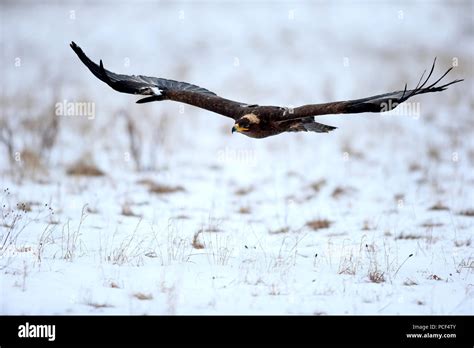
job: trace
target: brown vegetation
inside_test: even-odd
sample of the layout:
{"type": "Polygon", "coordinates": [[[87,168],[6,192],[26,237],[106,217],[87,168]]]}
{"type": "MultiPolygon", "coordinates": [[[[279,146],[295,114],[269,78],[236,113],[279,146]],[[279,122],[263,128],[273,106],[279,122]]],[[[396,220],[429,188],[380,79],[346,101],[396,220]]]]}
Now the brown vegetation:
{"type": "Polygon", "coordinates": [[[253,188],[252,187],[248,187],[246,188],[241,188],[235,191],[235,195],[241,196],[246,195],[253,191],[253,188]]]}
{"type": "Polygon", "coordinates": [[[82,159],[68,167],[66,172],[68,175],[75,176],[87,176],[96,177],[103,176],[106,174],[105,173],[92,163],[88,163],[84,160],[82,159]]]}
{"type": "Polygon", "coordinates": [[[198,249],[204,249],[205,247],[205,245],[199,240],[199,236],[202,232],[202,229],[194,234],[192,244],[193,248],[198,249]]]}
{"type": "Polygon", "coordinates": [[[306,225],[307,226],[313,230],[315,231],[321,229],[325,229],[330,227],[332,223],[333,222],[326,219],[315,219],[317,220],[312,220],[307,222],[306,225]]]}
{"type": "Polygon", "coordinates": [[[137,183],[148,187],[149,192],[157,194],[167,194],[179,192],[183,192],[185,191],[184,187],[180,186],[181,185],[175,186],[171,186],[163,184],[156,183],[156,182],[150,179],[143,179],[138,181],[137,182],[137,183]]]}
{"type": "Polygon", "coordinates": [[[133,297],[139,300],[151,300],[153,299],[153,295],[151,294],[146,294],[141,292],[137,292],[137,293],[132,294],[133,297]]]}
{"type": "Polygon", "coordinates": [[[458,215],[466,216],[470,217],[474,217],[474,209],[469,209],[465,210],[458,212],[458,215]]]}
{"type": "Polygon", "coordinates": [[[446,211],[450,210],[449,207],[448,207],[444,205],[440,202],[437,202],[436,204],[429,208],[429,210],[436,211],[446,211]]]}

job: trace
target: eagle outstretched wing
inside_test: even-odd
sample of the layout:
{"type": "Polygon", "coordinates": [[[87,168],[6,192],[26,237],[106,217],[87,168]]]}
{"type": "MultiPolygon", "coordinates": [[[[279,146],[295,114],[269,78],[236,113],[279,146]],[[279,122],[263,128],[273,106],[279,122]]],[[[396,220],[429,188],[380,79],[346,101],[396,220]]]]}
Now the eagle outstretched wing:
{"type": "Polygon", "coordinates": [[[310,104],[290,109],[281,116],[280,120],[298,119],[310,116],[316,116],[332,114],[347,114],[371,112],[386,112],[394,109],[400,104],[412,97],[420,94],[443,91],[450,85],[463,81],[463,79],[458,79],[440,86],[436,86],[454,67],[449,68],[442,76],[433,83],[425,87],[433,72],[436,61],[435,58],[429,74],[422,84],[422,80],[427,70],[424,71],[416,87],[408,91],[406,83],[404,90],[392,92],[354,100],[333,102],[321,104],[310,104]]]}
{"type": "Polygon", "coordinates": [[[186,103],[236,119],[245,113],[245,108],[250,105],[226,99],[218,96],[213,92],[193,84],[168,79],[138,75],[129,75],[117,74],[105,69],[101,60],[99,65],[91,60],[76,43],[71,42],[70,46],[82,61],[96,77],[107,84],[115,90],[124,93],[149,96],[139,100],[136,103],[143,103],[164,100],[171,100],[186,103]]]}
{"type": "Polygon", "coordinates": [[[254,138],[262,138],[286,132],[293,132],[308,131],[320,133],[330,132],[336,128],[315,122],[315,116],[334,114],[347,114],[371,112],[385,112],[395,109],[398,105],[419,94],[444,91],[450,85],[463,81],[459,79],[438,86],[438,84],[453,68],[448,69],[442,76],[433,83],[427,85],[435,67],[436,57],[426,79],[423,82],[424,72],[415,88],[408,90],[406,83],[404,90],[372,96],[367,98],[318,104],[309,104],[294,108],[287,108],[276,106],[261,106],[254,104],[247,104],[223,98],[204,88],[189,83],[154,77],[117,74],[105,69],[101,60],[99,65],[88,58],[79,46],[72,42],[70,46],[82,61],[95,76],[119,92],[147,96],[137,101],[137,103],[145,103],[154,101],[169,100],[185,103],[229,117],[236,121],[233,130],[254,138]]]}

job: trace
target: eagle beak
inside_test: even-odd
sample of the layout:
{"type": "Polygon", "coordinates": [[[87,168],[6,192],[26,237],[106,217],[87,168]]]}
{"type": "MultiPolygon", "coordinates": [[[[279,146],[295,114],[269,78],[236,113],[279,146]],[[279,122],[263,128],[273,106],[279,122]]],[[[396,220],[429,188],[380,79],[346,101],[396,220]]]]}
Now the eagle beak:
{"type": "Polygon", "coordinates": [[[240,132],[248,131],[250,129],[248,128],[241,127],[237,124],[235,124],[232,129],[232,133],[237,132],[235,131],[240,132]]]}

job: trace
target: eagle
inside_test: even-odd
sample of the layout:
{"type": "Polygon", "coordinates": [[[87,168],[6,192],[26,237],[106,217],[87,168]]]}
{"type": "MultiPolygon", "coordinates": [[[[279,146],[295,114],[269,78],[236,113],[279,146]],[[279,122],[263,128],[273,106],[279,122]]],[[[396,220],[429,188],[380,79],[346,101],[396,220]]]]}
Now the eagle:
{"type": "Polygon", "coordinates": [[[433,83],[426,85],[434,70],[436,58],[426,79],[422,82],[426,69],[415,88],[408,90],[406,83],[403,90],[382,94],[360,99],[305,105],[293,108],[242,103],[221,97],[206,89],[193,84],[162,78],[143,76],[117,74],[105,69],[101,59],[99,65],[90,60],[79,46],[72,41],[70,46],[79,58],[96,77],[117,91],[124,93],[142,95],[147,97],[137,100],[138,104],[158,101],[169,100],[189,104],[231,118],[235,121],[231,131],[240,133],[253,138],[264,138],[287,132],[306,132],[327,133],[337,128],[314,121],[316,116],[335,114],[349,114],[370,112],[374,113],[390,111],[410,98],[420,94],[443,91],[450,85],[463,81],[463,79],[458,79],[440,86],[436,86],[454,67],[449,68],[442,76],[433,83]]]}

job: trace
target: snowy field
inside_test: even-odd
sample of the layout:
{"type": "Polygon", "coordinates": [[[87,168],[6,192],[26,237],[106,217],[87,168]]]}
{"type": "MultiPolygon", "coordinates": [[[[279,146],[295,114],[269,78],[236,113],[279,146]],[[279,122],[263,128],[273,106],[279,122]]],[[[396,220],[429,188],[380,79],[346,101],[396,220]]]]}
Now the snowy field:
{"type": "Polygon", "coordinates": [[[155,2],[1,1],[0,194],[0,314],[473,314],[474,150],[474,30],[472,1],[372,2],[219,2],[215,1],[155,2]],[[413,98],[417,109],[392,115],[367,114],[320,117],[320,121],[339,128],[330,134],[294,133],[256,140],[231,132],[233,120],[199,109],[167,101],[137,106],[134,96],[117,93],[90,74],[68,46],[73,39],[95,62],[102,58],[106,68],[116,72],[164,77],[196,83],[224,97],[248,103],[290,106],[363,97],[415,86],[422,72],[438,57],[434,79],[455,65],[447,80],[466,79],[442,92],[413,98]],[[58,108],[85,105],[87,110],[58,113],[58,108]]]}

